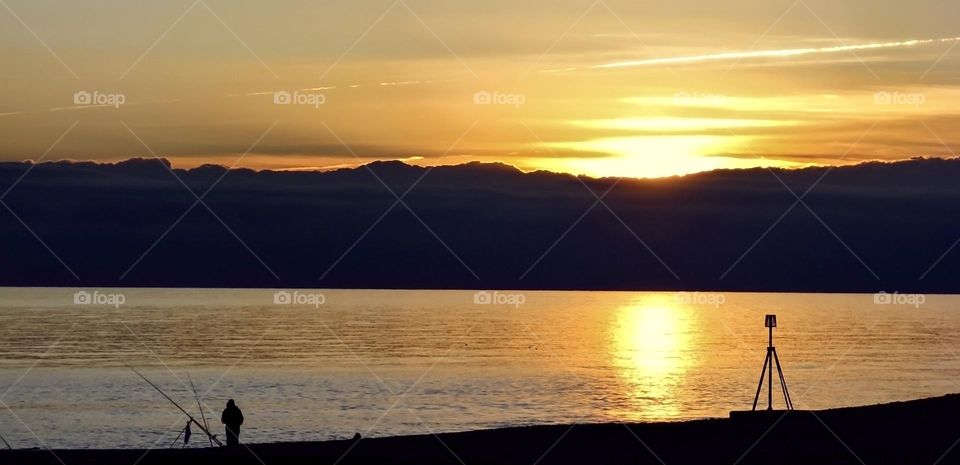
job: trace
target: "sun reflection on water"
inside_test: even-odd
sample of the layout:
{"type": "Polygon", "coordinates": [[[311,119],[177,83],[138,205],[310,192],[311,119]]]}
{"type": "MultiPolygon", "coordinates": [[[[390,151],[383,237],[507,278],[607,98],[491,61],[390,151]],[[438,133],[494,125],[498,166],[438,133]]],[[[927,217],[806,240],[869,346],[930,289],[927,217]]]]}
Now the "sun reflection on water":
{"type": "Polygon", "coordinates": [[[625,411],[615,413],[625,419],[640,420],[668,419],[679,416],[680,410],[678,391],[681,387],[687,372],[695,362],[690,357],[690,326],[689,315],[668,296],[652,296],[636,300],[618,310],[612,331],[611,352],[618,375],[624,386],[625,411]]]}

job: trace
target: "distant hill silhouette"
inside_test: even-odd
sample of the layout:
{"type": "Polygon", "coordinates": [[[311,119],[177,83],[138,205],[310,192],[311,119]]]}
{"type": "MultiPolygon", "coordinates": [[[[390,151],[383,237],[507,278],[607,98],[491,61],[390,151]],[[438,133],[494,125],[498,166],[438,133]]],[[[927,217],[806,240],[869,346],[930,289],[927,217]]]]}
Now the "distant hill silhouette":
{"type": "Polygon", "coordinates": [[[222,177],[199,205],[194,196],[158,159],[135,159],[113,164],[82,162],[0,163],[0,190],[14,186],[2,200],[10,209],[0,208],[0,285],[264,287],[628,289],[960,292],[960,248],[946,253],[960,236],[960,159],[924,159],[833,168],[723,170],[669,179],[597,179],[545,172],[524,173],[508,165],[473,163],[429,169],[393,162],[376,162],[364,167],[326,172],[277,172],[207,166],[174,172],[198,197],[222,177]],[[778,178],[799,196],[822,177],[800,205],[778,178]],[[391,194],[402,195],[419,180],[404,198],[414,215],[391,194]],[[600,196],[609,189],[602,205],[588,188],[600,196]]]}

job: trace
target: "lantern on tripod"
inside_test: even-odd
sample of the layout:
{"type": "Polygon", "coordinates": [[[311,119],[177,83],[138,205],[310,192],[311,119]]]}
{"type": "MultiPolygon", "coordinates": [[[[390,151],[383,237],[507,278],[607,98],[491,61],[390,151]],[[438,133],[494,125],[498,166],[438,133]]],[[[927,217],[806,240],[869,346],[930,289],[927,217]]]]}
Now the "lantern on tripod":
{"type": "Polygon", "coordinates": [[[772,392],[773,388],[773,369],[775,364],[784,398],[785,404],[787,410],[793,410],[793,405],[789,393],[782,369],[773,341],[773,328],[777,327],[777,320],[775,314],[767,314],[765,317],[764,327],[768,328],[768,344],[767,351],[754,401],[752,410],[756,410],[757,405],[764,381],[765,376],[768,382],[768,406],[767,410],[773,410],[772,392]]]}

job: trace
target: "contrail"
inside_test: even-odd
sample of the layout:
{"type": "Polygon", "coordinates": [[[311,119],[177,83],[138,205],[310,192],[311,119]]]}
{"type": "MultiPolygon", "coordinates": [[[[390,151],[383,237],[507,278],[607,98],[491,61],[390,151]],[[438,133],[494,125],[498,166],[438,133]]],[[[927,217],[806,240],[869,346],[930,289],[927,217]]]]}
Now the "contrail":
{"type": "Polygon", "coordinates": [[[748,51],[742,51],[686,56],[657,58],[617,62],[587,66],[580,68],[575,67],[559,69],[543,70],[543,72],[550,72],[569,71],[581,69],[600,69],[623,68],[721,61],[766,58],[782,58],[816,54],[826,54],[842,52],[853,52],[861,50],[867,50],[911,47],[936,43],[955,42],[960,41],[960,36],[935,39],[922,39],[864,44],[846,45],[827,47],[748,51]]]}

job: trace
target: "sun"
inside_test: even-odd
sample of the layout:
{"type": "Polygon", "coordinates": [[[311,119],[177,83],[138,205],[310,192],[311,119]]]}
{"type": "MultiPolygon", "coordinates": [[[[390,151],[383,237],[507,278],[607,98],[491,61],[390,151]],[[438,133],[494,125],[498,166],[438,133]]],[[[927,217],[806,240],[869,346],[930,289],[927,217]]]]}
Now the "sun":
{"type": "Polygon", "coordinates": [[[652,136],[632,136],[603,138],[584,141],[553,143],[550,148],[580,152],[597,153],[595,157],[573,157],[541,158],[536,163],[548,170],[577,173],[597,177],[623,177],[654,178],[688,174],[722,168],[743,168],[761,166],[780,166],[783,162],[725,156],[721,154],[732,151],[745,143],[744,138],[737,136],[699,135],[656,135],[652,136]]]}

